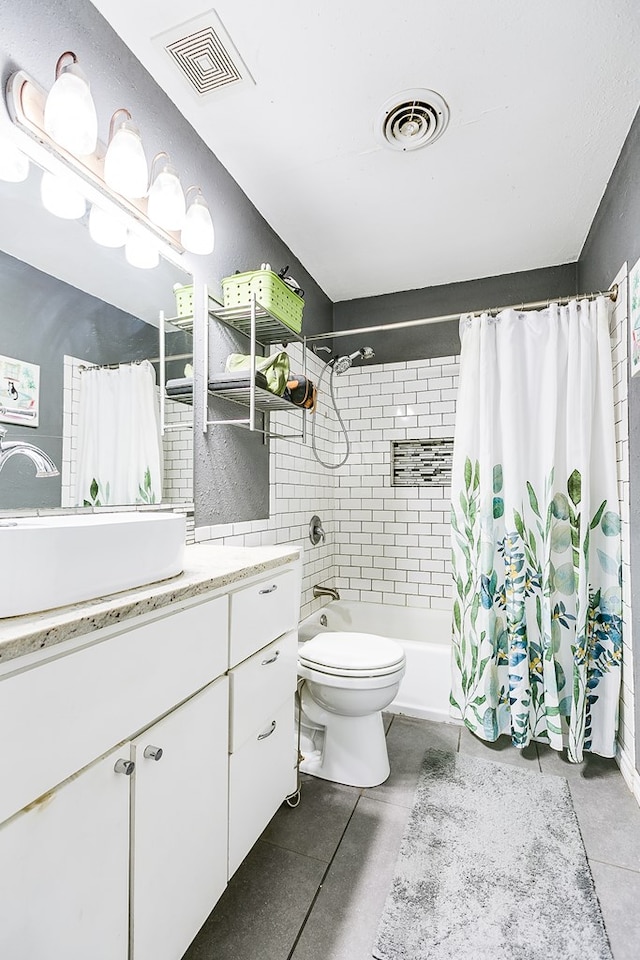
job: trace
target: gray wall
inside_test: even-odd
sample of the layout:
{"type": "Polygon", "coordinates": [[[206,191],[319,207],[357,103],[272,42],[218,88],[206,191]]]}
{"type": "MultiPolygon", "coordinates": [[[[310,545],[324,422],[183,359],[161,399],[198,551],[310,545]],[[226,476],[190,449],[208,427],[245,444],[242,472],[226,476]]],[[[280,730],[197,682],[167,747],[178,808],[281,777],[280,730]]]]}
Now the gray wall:
{"type": "MultiPolygon", "coordinates": [[[[335,303],[334,309],[334,327],[336,331],[448,314],[478,311],[482,309],[576,293],[576,264],[558,266],[398,293],[335,303]]],[[[334,349],[340,353],[351,352],[363,345],[372,345],[376,352],[376,362],[394,362],[442,356],[450,356],[460,352],[458,320],[434,325],[376,334],[366,334],[354,338],[346,337],[335,340],[334,349]]]]}
{"type": "MultiPolygon", "coordinates": [[[[63,407],[63,358],[66,354],[100,364],[155,357],[158,351],[157,329],[99,300],[0,251],[0,354],[37,364],[40,368],[39,426],[35,428],[5,424],[8,439],[28,440],[45,450],[60,469],[62,459],[63,407]]],[[[35,479],[33,465],[24,457],[16,456],[9,459],[0,474],[0,510],[27,507],[60,507],[61,477],[35,479]]]]}
{"type": "MultiPolygon", "coordinates": [[[[22,68],[47,90],[51,86],[56,59],[63,50],[73,49],[89,77],[99,117],[101,138],[106,140],[110,116],[115,109],[126,105],[138,123],[149,159],[162,148],[170,153],[185,186],[199,183],[210,204],[216,230],[216,249],[210,258],[187,257],[187,265],[198,280],[211,285],[213,294],[219,293],[219,279],[237,270],[253,269],[268,260],[276,269],[287,264],[305,290],[305,332],[319,332],[331,330],[332,304],[318,285],[272,229],[173,104],[88,0],[62,0],[45,4],[38,0],[3,0],[0,27],[0,64],[3,88],[10,73],[22,68]]],[[[199,526],[215,522],[266,517],[268,513],[268,448],[260,437],[236,428],[211,428],[206,437],[201,430],[201,412],[196,405],[195,445],[196,453],[196,522],[199,526]]],[[[222,370],[229,347],[230,337],[212,329],[212,371],[222,370]]]]}
{"type": "MultiPolygon", "coordinates": [[[[640,110],[632,126],[594,220],[578,262],[578,282],[582,288],[602,289],[609,287],[625,259],[630,269],[640,256],[640,110]]],[[[632,578],[640,569],[640,376],[635,376],[629,382],[631,564],[632,578]]],[[[640,594],[632,584],[632,619],[634,627],[634,675],[636,695],[636,769],[640,771],[640,657],[637,652],[640,646],[640,594]]]]}

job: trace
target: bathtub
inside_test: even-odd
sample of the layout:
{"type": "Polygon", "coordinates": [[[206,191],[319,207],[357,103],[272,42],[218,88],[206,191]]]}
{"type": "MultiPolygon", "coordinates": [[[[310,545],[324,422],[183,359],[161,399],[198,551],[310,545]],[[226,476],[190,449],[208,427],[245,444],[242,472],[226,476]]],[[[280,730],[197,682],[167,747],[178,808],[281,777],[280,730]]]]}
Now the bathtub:
{"type": "Polygon", "coordinates": [[[451,634],[451,614],[447,611],[391,606],[382,604],[350,601],[332,601],[299,624],[299,641],[303,643],[323,631],[344,631],[369,633],[383,635],[399,642],[406,653],[406,671],[396,698],[387,709],[390,712],[423,719],[452,722],[449,713],[451,634]],[[324,614],[328,624],[324,627],[319,620],[324,614]]]}

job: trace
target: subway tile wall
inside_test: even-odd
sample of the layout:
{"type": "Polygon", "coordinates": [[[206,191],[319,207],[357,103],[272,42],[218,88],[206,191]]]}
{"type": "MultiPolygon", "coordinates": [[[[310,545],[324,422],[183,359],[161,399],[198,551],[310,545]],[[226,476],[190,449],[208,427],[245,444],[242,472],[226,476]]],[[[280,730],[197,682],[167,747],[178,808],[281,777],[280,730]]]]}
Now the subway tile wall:
{"type": "Polygon", "coordinates": [[[614,282],[618,284],[619,294],[610,318],[611,345],[612,349],[617,463],[618,467],[618,494],[622,522],[621,539],[623,579],[622,585],[623,599],[623,643],[622,682],[618,741],[619,745],[618,760],[623,774],[640,803],[640,783],[634,771],[635,744],[634,695],[631,601],[630,535],[629,506],[630,502],[629,461],[628,383],[629,369],[628,274],[625,262],[614,282]]]}
{"type": "Polygon", "coordinates": [[[450,523],[450,486],[393,486],[391,474],[391,448],[394,441],[453,438],[459,370],[458,356],[380,365],[363,364],[355,366],[345,375],[336,379],[338,403],[352,442],[351,461],[336,473],[337,585],[343,598],[371,602],[381,602],[402,606],[449,609],[451,602],[450,523]]]}

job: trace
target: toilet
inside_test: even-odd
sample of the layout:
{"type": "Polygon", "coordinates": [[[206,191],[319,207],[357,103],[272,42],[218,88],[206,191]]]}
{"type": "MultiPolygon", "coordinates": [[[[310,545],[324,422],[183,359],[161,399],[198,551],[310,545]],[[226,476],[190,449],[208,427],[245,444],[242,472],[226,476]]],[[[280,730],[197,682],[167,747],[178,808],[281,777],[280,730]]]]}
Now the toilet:
{"type": "Polygon", "coordinates": [[[401,645],[394,640],[371,634],[343,632],[323,632],[298,647],[298,676],[304,679],[300,694],[300,751],[303,756],[300,766],[301,771],[323,779],[358,787],[374,787],[387,779],[390,771],[382,716],[382,712],[394,699],[405,671],[405,654],[401,645]]]}

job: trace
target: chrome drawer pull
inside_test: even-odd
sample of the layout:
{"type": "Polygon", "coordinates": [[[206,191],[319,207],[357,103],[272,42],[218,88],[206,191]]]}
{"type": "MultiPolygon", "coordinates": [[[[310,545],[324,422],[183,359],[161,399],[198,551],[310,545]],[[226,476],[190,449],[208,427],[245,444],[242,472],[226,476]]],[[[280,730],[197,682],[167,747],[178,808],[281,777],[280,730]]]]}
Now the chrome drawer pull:
{"type": "Polygon", "coordinates": [[[277,590],[278,586],[275,584],[268,588],[259,589],[259,593],[260,595],[267,594],[269,594],[277,590]]]}
{"type": "Polygon", "coordinates": [[[280,654],[280,650],[276,650],[273,656],[270,658],[263,660],[261,665],[267,665],[275,662],[278,658],[280,654]]]}
{"type": "Polygon", "coordinates": [[[263,740],[267,738],[272,735],[276,728],[277,724],[275,720],[272,721],[270,729],[267,732],[259,734],[257,738],[258,741],[263,740]]]}

